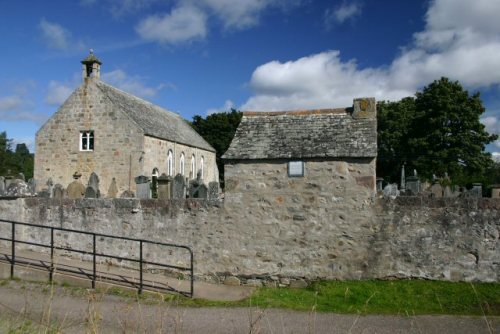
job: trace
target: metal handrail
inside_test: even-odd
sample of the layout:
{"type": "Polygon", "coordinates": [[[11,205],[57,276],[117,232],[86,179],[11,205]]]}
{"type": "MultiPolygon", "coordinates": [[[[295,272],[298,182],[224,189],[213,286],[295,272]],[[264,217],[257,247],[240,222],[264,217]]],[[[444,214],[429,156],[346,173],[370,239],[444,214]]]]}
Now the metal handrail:
{"type": "MultiPolygon", "coordinates": [[[[11,234],[10,239],[0,235],[0,240],[11,241],[10,275],[12,279],[14,276],[14,269],[16,262],[16,244],[24,244],[42,247],[46,248],[50,248],[50,256],[49,279],[52,282],[54,271],[54,250],[63,250],[88,255],[92,255],[92,273],[91,278],[92,284],[92,288],[95,288],[95,283],[97,279],[97,257],[102,257],[139,263],[139,283],[138,292],[141,293],[144,287],[143,269],[144,265],[150,265],[183,271],[189,271],[190,275],[190,288],[189,292],[184,292],[169,288],[168,291],[175,291],[193,298],[194,290],[194,257],[192,249],[188,246],[169,243],[164,243],[140,239],[116,236],[85,231],[20,222],[16,221],[0,219],[0,223],[4,223],[11,224],[11,234]],[[145,244],[156,245],[188,250],[189,254],[190,267],[185,267],[150,261],[145,261],[143,257],[143,249],[145,244]],[[96,251],[97,237],[107,238],[130,241],[139,243],[139,259],[117,256],[96,251]],[[54,231],[83,234],[92,236],[92,252],[64,247],[54,245],[54,231]],[[50,245],[23,240],[16,239],[16,225],[26,226],[50,230],[50,245]]],[[[116,279],[109,278],[109,280],[116,281],[116,279]]],[[[68,272],[74,272],[69,269],[68,272]]],[[[130,283],[124,279],[124,282],[130,283]]]]}

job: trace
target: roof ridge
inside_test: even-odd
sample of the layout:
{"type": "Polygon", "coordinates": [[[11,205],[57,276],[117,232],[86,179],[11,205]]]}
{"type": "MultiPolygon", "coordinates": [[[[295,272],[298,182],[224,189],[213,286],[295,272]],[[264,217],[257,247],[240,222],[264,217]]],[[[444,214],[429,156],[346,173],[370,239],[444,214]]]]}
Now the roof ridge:
{"type": "Polygon", "coordinates": [[[287,115],[294,116],[301,116],[316,115],[335,114],[348,113],[350,108],[330,108],[326,109],[306,109],[302,110],[280,111],[266,111],[268,112],[260,111],[247,111],[243,112],[243,116],[251,117],[262,116],[283,116],[281,115],[289,116],[287,115]]]}

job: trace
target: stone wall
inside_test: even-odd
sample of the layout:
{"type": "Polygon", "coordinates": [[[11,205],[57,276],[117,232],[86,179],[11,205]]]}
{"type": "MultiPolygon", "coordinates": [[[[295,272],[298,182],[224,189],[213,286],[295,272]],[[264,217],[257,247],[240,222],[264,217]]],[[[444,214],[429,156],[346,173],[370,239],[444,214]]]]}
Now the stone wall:
{"type": "MultiPolygon", "coordinates": [[[[493,199],[460,199],[444,200],[413,198],[383,199],[353,204],[351,209],[336,210],[334,201],[340,198],[340,193],[325,199],[330,204],[317,206],[306,201],[297,203],[293,200],[264,197],[259,206],[255,204],[244,209],[229,203],[214,205],[199,200],[173,201],[125,199],[75,200],[61,200],[34,198],[0,201],[0,218],[144,239],[190,245],[195,252],[195,272],[196,276],[224,278],[228,276],[281,280],[292,277],[310,280],[319,278],[336,279],[358,279],[400,277],[415,277],[431,279],[498,281],[500,270],[500,201],[493,199]]],[[[125,247],[110,243],[105,246],[111,250],[115,249],[120,255],[134,255],[137,251],[132,247],[125,247]]],[[[88,242],[81,238],[66,238],[66,244],[76,247],[88,247],[88,242]]],[[[9,235],[7,227],[0,224],[0,234],[9,235]]],[[[34,237],[33,231],[27,229],[19,235],[34,237]]],[[[172,258],[182,264],[183,258],[174,254],[172,258]]],[[[323,201],[317,196],[315,203],[323,201]]],[[[157,257],[166,255],[158,252],[157,257]]]]}

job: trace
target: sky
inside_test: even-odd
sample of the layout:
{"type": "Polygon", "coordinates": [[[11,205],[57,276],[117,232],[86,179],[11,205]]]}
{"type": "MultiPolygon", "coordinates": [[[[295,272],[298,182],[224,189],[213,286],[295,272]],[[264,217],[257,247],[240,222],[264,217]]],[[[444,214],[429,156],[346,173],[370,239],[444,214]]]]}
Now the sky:
{"type": "MultiPolygon", "coordinates": [[[[500,133],[500,0],[329,0],[54,0],[0,0],[0,129],[17,143],[25,142],[33,152],[35,133],[82,81],[80,61],[86,57],[91,49],[102,62],[101,79],[109,84],[178,113],[190,121],[195,114],[202,116],[235,108],[241,110],[264,111],[348,107],[356,97],[374,97],[378,100],[397,100],[410,95],[443,76],[459,81],[470,93],[480,92],[486,110],[481,119],[490,133],[500,133]]],[[[500,140],[487,146],[487,150],[500,158],[500,140]]]]}

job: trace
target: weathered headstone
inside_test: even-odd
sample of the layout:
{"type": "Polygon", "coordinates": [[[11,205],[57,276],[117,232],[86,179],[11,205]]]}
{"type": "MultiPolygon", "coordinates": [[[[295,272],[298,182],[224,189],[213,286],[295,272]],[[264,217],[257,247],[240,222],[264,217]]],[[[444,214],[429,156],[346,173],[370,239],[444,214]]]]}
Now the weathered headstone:
{"type": "Polygon", "coordinates": [[[443,197],[447,198],[451,198],[454,197],[454,194],[450,186],[446,185],[443,190],[443,197]]]}
{"type": "Polygon", "coordinates": [[[202,184],[198,187],[197,198],[206,199],[208,198],[208,189],[206,185],[204,184],[202,184]]]}
{"type": "Polygon", "coordinates": [[[113,177],[110,185],[108,189],[107,197],[110,198],[116,198],[116,197],[118,193],[118,189],[116,183],[116,179],[113,177]]]}
{"type": "Polygon", "coordinates": [[[410,195],[415,195],[419,194],[421,190],[420,187],[420,182],[417,176],[410,176],[406,178],[406,188],[410,195]]]}
{"type": "Polygon", "coordinates": [[[435,183],[429,188],[430,194],[431,192],[431,197],[438,198],[442,198],[443,196],[443,188],[439,183],[435,183]]]}
{"type": "Polygon", "coordinates": [[[22,173],[18,173],[16,177],[15,178],[19,180],[26,181],[25,179],[25,175],[22,173]]]}
{"type": "Polygon", "coordinates": [[[208,199],[211,201],[217,201],[219,198],[219,183],[215,181],[213,181],[209,183],[208,188],[208,199]]]}
{"type": "Polygon", "coordinates": [[[186,197],[186,190],[185,181],[184,177],[180,174],[177,174],[174,178],[172,182],[172,198],[175,199],[185,199],[186,197]]]}
{"type": "Polygon", "coordinates": [[[87,198],[98,198],[98,195],[96,191],[93,187],[89,186],[85,189],[85,192],[84,197],[87,198]]]}
{"type": "Polygon", "coordinates": [[[99,198],[100,197],[99,182],[99,178],[95,172],[92,172],[89,178],[88,185],[88,187],[92,187],[94,191],[96,196],[95,198],[99,198]]]}
{"type": "Polygon", "coordinates": [[[125,190],[120,196],[120,198],[134,198],[135,196],[135,195],[132,191],[128,190],[125,190]]]}
{"type": "Polygon", "coordinates": [[[472,186],[473,186],[471,190],[469,192],[471,196],[471,197],[480,198],[482,197],[482,184],[480,183],[473,183],[472,186]]]}
{"type": "Polygon", "coordinates": [[[170,184],[172,179],[164,173],[157,179],[158,185],[158,194],[157,194],[159,199],[170,199],[171,197],[171,191],[170,193],[171,188],[170,184]]]}
{"type": "Polygon", "coordinates": [[[396,184],[389,184],[385,186],[383,190],[383,196],[385,197],[389,197],[394,198],[398,196],[399,196],[400,192],[398,189],[398,185],[396,184]]]}
{"type": "Polygon", "coordinates": [[[492,187],[491,196],[493,198],[500,198],[500,184],[494,184],[490,187],[492,187]]]}
{"type": "Polygon", "coordinates": [[[63,199],[65,196],[65,191],[62,185],[60,184],[55,184],[53,188],[53,195],[52,197],[56,199],[63,199]]]}
{"type": "Polygon", "coordinates": [[[73,175],[73,177],[74,181],[68,185],[66,192],[68,198],[73,199],[83,198],[85,194],[86,188],[80,180],[81,174],[77,172],[76,171],[73,175]]]}
{"type": "Polygon", "coordinates": [[[376,180],[376,188],[377,192],[379,192],[383,191],[383,181],[384,179],[380,177],[377,177],[376,180]]]}
{"type": "Polygon", "coordinates": [[[5,194],[5,178],[2,176],[0,176],[0,196],[4,196],[5,194]]]}
{"type": "Polygon", "coordinates": [[[146,199],[147,199],[151,198],[151,194],[150,181],[148,177],[143,175],[142,175],[135,178],[136,186],[136,194],[137,198],[146,199]]]}

